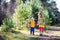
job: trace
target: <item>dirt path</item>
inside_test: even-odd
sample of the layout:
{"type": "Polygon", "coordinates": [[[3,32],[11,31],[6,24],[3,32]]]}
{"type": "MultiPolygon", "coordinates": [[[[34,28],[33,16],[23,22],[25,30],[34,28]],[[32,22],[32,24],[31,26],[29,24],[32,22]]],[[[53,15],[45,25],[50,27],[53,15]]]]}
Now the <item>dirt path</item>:
{"type": "Polygon", "coordinates": [[[35,35],[30,35],[29,31],[27,30],[20,30],[21,33],[25,34],[25,35],[30,37],[34,37],[38,40],[60,40],[60,31],[50,31],[42,33],[45,34],[43,36],[39,36],[39,32],[35,32],[35,35]]]}

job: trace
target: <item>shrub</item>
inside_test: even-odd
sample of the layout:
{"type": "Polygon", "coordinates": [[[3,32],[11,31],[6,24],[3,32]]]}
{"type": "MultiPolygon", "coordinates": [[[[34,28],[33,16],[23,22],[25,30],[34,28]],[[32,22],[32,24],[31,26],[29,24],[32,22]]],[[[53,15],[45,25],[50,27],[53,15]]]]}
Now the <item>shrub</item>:
{"type": "Polygon", "coordinates": [[[6,31],[4,32],[9,31],[10,31],[12,27],[13,29],[14,25],[12,19],[8,16],[10,15],[6,15],[6,17],[3,21],[3,24],[1,25],[2,27],[2,31],[6,31]]]}

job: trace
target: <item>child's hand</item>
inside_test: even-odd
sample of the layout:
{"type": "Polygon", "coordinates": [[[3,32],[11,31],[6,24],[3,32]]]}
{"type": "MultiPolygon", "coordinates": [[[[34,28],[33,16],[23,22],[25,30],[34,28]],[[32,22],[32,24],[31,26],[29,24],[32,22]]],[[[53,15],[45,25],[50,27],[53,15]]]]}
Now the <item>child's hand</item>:
{"type": "Polygon", "coordinates": [[[37,25],[38,27],[38,24],[37,25]]]}
{"type": "Polygon", "coordinates": [[[28,28],[30,26],[28,23],[28,28]]]}

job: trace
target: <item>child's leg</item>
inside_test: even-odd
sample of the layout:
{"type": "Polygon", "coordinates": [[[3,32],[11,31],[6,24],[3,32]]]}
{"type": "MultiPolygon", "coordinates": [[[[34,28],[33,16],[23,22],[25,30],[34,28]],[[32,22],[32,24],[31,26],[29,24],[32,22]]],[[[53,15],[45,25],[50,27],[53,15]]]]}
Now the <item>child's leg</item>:
{"type": "Polygon", "coordinates": [[[33,30],[32,29],[33,32],[33,36],[34,34],[34,27],[33,30]]]}
{"type": "Polygon", "coordinates": [[[32,28],[30,28],[30,34],[32,34],[32,28]]]}
{"type": "Polygon", "coordinates": [[[44,31],[44,28],[40,27],[39,29],[41,33],[44,31]]]}
{"type": "Polygon", "coordinates": [[[42,28],[41,26],[39,30],[40,30],[40,35],[42,35],[44,30],[43,26],[42,28]]]}

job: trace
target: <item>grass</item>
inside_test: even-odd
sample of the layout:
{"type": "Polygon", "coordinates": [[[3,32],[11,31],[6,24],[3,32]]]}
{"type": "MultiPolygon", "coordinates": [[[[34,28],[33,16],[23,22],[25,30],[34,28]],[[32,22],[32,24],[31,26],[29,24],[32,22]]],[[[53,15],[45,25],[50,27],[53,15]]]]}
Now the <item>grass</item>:
{"type": "Polygon", "coordinates": [[[0,30],[0,36],[2,36],[4,40],[35,40],[37,39],[33,37],[29,37],[19,32],[15,33],[9,32],[1,32],[0,30]]]}

